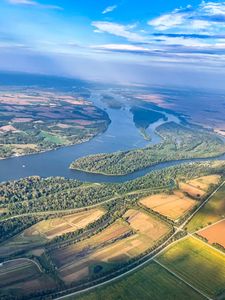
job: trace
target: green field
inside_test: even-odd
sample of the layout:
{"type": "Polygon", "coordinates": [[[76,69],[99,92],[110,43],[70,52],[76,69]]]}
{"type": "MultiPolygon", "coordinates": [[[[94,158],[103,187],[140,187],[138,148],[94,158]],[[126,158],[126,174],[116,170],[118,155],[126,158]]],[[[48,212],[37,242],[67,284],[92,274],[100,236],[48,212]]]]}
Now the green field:
{"type": "Polygon", "coordinates": [[[172,271],[181,277],[190,284],[202,291],[204,293],[214,298],[219,296],[224,297],[225,295],[225,255],[210,247],[205,243],[195,238],[190,237],[183,240],[170,247],[169,249],[158,258],[158,261],[164,265],[172,271]]]}
{"type": "Polygon", "coordinates": [[[41,130],[40,135],[39,133],[40,138],[44,138],[44,141],[48,141],[47,142],[59,145],[68,143],[68,141],[62,137],[58,135],[49,133],[50,132],[42,131],[41,130]]]}
{"type": "Polygon", "coordinates": [[[140,270],[132,274],[110,284],[104,286],[93,291],[79,296],[75,296],[67,297],[66,300],[112,300],[129,300],[146,299],[163,300],[167,299],[180,300],[180,299],[185,300],[186,299],[190,300],[204,299],[203,297],[165,270],[155,263],[152,263],[140,270]]]}
{"type": "Polygon", "coordinates": [[[192,232],[198,230],[219,220],[224,218],[225,214],[225,185],[223,185],[214,195],[209,201],[191,220],[188,224],[187,227],[188,231],[192,232]]]}

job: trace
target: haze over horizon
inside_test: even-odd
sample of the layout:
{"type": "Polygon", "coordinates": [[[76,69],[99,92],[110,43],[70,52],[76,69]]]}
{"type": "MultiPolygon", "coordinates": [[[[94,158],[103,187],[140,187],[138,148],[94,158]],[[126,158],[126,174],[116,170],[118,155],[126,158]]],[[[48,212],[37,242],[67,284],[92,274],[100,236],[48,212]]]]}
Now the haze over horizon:
{"type": "Polygon", "coordinates": [[[90,0],[85,1],[39,0],[0,0],[1,9],[0,32],[0,70],[29,72],[74,77],[111,82],[130,83],[136,82],[146,84],[152,83],[202,86],[218,88],[223,88],[224,84],[225,40],[225,1],[201,1],[197,0],[183,1],[172,1],[168,3],[143,0],[137,1],[119,0],[94,2],[90,0]]]}

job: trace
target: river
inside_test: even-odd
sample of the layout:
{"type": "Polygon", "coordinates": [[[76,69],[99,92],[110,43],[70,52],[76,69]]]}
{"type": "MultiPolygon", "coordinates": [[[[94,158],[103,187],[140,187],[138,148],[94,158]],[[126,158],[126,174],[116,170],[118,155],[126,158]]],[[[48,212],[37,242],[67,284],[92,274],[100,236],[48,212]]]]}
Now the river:
{"type": "MultiPolygon", "coordinates": [[[[145,140],[136,127],[134,123],[132,114],[129,105],[119,109],[113,109],[107,108],[107,112],[111,120],[111,123],[105,132],[89,141],[81,144],[64,147],[51,151],[19,157],[14,157],[0,161],[0,182],[19,179],[25,177],[35,175],[43,177],[58,176],[91,182],[123,182],[137,178],[157,169],[161,169],[170,166],[180,164],[184,160],[161,163],[124,176],[108,176],[77,171],[68,169],[72,161],[83,156],[99,153],[108,153],[116,151],[122,151],[146,146],[150,143],[145,140]]],[[[154,133],[155,128],[165,122],[161,119],[150,125],[147,131],[152,139],[150,144],[155,144],[160,142],[160,137],[154,133]]],[[[91,96],[91,100],[99,107],[106,109],[105,105],[100,100],[100,91],[94,91],[91,96]]],[[[178,117],[172,114],[164,113],[167,117],[167,121],[173,121],[179,123],[180,121],[178,117]]],[[[192,160],[186,160],[186,162],[207,160],[209,159],[194,159],[192,160]]],[[[218,158],[225,159],[225,155],[218,158]]]]}

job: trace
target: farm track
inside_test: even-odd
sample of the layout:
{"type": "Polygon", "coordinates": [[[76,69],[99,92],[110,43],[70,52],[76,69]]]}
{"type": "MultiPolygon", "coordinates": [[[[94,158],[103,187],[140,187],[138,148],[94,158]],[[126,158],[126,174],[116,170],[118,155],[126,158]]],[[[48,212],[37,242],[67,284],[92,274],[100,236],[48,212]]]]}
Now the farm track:
{"type": "MultiPolygon", "coordinates": [[[[204,227],[204,229],[205,230],[211,227],[224,221],[225,219],[224,217],[223,219],[221,219],[209,225],[204,227]]],[[[202,231],[203,229],[203,228],[202,228],[198,230],[194,233],[198,233],[202,231]]]]}
{"type": "MultiPolygon", "coordinates": [[[[65,299],[70,296],[75,296],[92,290],[113,282],[126,276],[142,267],[148,263],[155,260],[158,256],[170,247],[175,244],[186,238],[195,234],[196,232],[189,234],[170,243],[169,242],[175,237],[177,233],[181,232],[186,225],[196,214],[214,195],[225,183],[225,179],[200,205],[180,226],[176,228],[175,232],[162,244],[151,252],[141,258],[137,261],[130,265],[131,269],[110,279],[108,279],[108,281],[106,276],[100,279],[103,280],[106,278],[106,281],[104,281],[90,287],[77,291],[70,293],[69,292],[75,289],[71,288],[63,291],[60,293],[62,294],[68,291],[68,294],[67,294],[63,296],[56,297],[53,299],[58,300],[65,299]],[[140,262],[136,267],[136,265],[140,260],[140,262]],[[134,265],[134,267],[131,266],[134,265]]],[[[211,299],[211,298],[205,295],[206,299],[211,299]]],[[[216,249],[211,246],[214,250],[216,249]]]]}
{"type": "Polygon", "coordinates": [[[39,271],[42,273],[43,273],[43,271],[40,266],[37,262],[31,259],[27,258],[24,258],[20,257],[22,258],[9,259],[11,260],[4,261],[4,264],[8,262],[11,262],[20,260],[24,260],[29,261],[33,263],[37,266],[39,271]]]}
{"type": "Polygon", "coordinates": [[[154,263],[155,262],[158,264],[167,271],[174,276],[184,283],[190,287],[205,298],[209,300],[211,300],[213,299],[209,297],[204,293],[200,290],[196,288],[196,287],[189,283],[180,276],[161,263],[156,259],[154,259],[154,263]]]}

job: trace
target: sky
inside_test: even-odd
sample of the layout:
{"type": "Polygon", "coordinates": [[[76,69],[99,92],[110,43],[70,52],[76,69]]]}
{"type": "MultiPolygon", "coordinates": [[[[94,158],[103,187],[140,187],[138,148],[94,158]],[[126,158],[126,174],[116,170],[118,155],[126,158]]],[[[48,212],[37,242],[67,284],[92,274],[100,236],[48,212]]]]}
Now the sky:
{"type": "Polygon", "coordinates": [[[190,80],[194,82],[198,78],[199,82],[205,82],[201,75],[208,77],[207,82],[217,74],[217,81],[222,82],[225,62],[225,1],[173,0],[82,0],[0,0],[0,69],[74,76],[90,79],[121,81],[146,81],[146,77],[158,81],[162,78],[169,81],[179,81],[182,73],[188,75],[183,77],[184,81],[190,80]]]}

